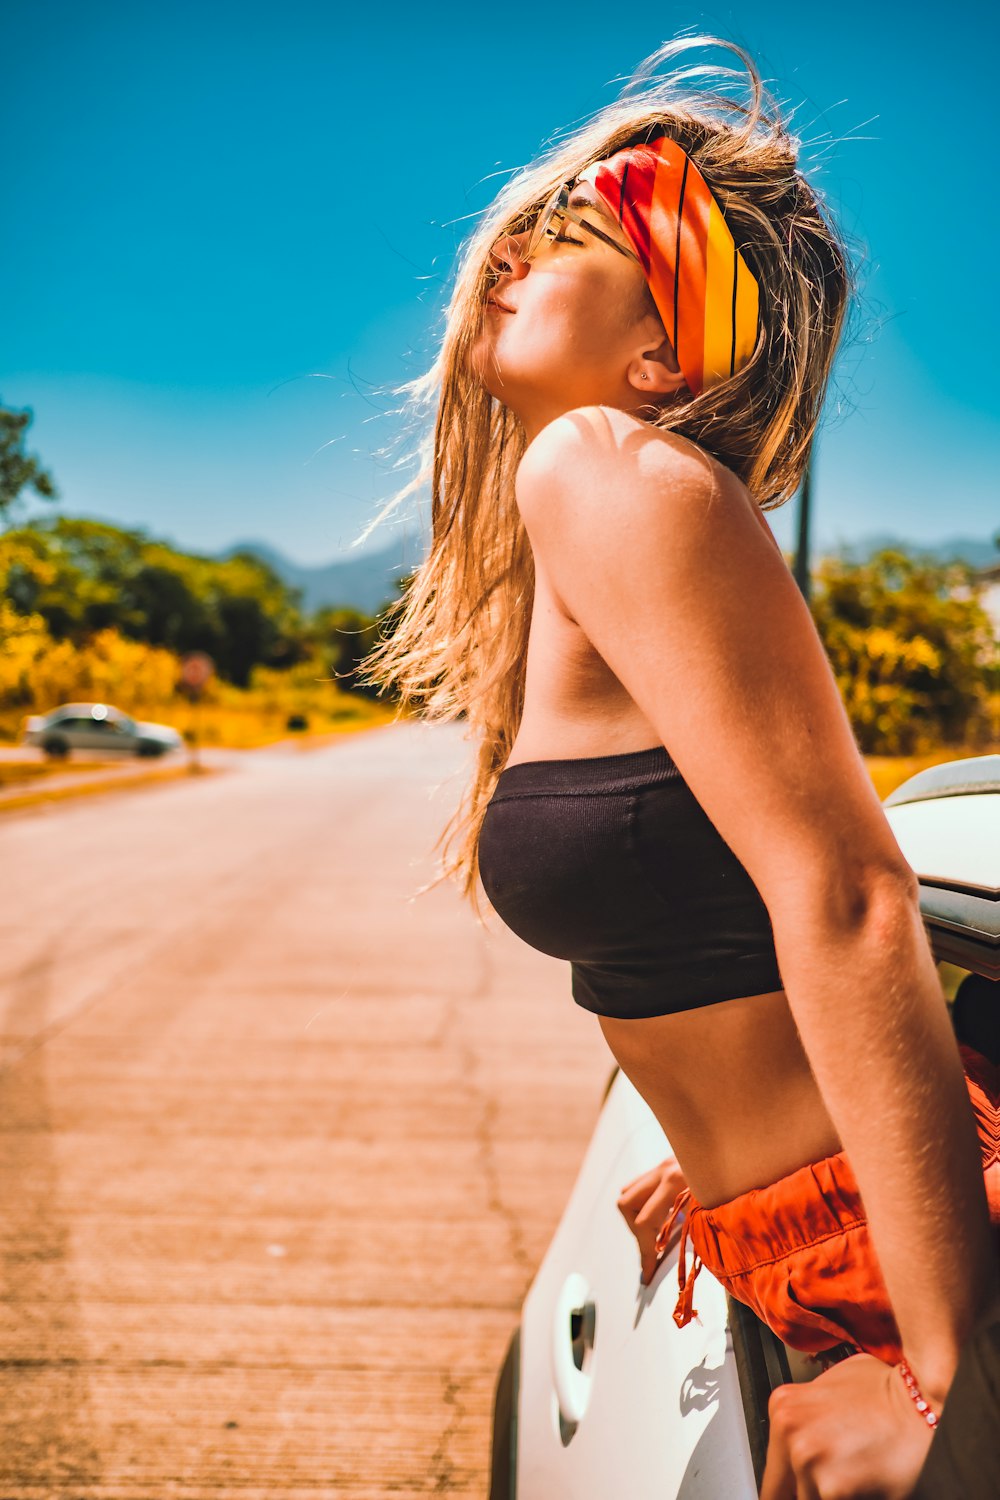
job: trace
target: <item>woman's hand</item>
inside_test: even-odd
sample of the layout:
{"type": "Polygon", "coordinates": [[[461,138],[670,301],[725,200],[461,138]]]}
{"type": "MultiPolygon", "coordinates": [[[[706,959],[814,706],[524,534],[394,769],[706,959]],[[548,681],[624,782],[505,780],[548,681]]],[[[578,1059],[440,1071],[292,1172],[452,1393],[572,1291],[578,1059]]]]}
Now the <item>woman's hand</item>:
{"type": "Polygon", "coordinates": [[[831,1497],[858,1496],[873,1500],[899,1500],[911,1494],[933,1439],[933,1432],[916,1410],[897,1370],[865,1353],[846,1359],[807,1384],[780,1386],[772,1393],[769,1404],[770,1438],[760,1500],[827,1500],[831,1497]]]}
{"type": "MultiPolygon", "coordinates": [[[[675,1157],[669,1157],[622,1189],[617,1200],[617,1206],[637,1240],[641,1259],[641,1280],[643,1285],[649,1284],[662,1257],[656,1254],[655,1243],[658,1231],[669,1216],[678,1194],[688,1185],[675,1157]]],[[[674,1246],[680,1235],[682,1225],[676,1222],[662,1255],[674,1246]]]]}

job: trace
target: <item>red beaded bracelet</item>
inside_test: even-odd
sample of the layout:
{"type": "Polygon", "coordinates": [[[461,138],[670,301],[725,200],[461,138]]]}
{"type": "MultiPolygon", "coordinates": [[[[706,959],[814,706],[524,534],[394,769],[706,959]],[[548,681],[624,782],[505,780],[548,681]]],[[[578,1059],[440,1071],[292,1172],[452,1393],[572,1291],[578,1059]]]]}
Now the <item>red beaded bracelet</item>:
{"type": "Polygon", "coordinates": [[[910,1367],[904,1357],[896,1366],[899,1371],[918,1412],[932,1429],[937,1427],[939,1418],[924,1397],[910,1367]]]}

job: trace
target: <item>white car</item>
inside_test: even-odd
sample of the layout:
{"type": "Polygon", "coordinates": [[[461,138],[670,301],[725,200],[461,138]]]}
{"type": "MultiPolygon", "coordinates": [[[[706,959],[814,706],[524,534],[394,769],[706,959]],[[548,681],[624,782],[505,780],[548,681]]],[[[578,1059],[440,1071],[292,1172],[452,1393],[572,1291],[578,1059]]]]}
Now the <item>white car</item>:
{"type": "MultiPolygon", "coordinates": [[[[640,1285],[638,1247],[616,1206],[617,1189],[672,1154],[667,1139],[650,1110],[620,1069],[612,1071],[602,1110],[564,1214],[526,1297],[495,1388],[491,1500],[755,1500],[767,1450],[767,1398],[777,1384],[814,1378],[819,1366],[789,1349],[703,1269],[698,1284],[698,1319],[679,1330],[672,1320],[677,1278],[677,1248],[666,1255],[649,1287],[640,1285]]],[[[989,1038],[1000,999],[1000,755],[985,755],[934,766],[909,779],[883,802],[893,833],[920,882],[920,907],[936,960],[963,969],[956,1011],[989,1038]]],[[[986,1052],[993,1042],[966,1038],[986,1052]]]]}
{"type": "Polygon", "coordinates": [[[122,751],[141,756],[157,756],[182,746],[182,737],[176,730],[164,725],[137,721],[111,705],[100,703],[73,703],[61,706],[44,715],[27,717],[24,722],[22,744],[40,747],[49,757],[65,757],[71,749],[95,752],[122,751]]]}

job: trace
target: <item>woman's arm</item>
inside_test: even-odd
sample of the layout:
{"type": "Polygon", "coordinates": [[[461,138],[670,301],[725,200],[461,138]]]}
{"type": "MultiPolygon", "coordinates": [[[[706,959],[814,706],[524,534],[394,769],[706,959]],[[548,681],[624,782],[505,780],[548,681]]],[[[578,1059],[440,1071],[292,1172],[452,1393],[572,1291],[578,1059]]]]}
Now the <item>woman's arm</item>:
{"type": "Polygon", "coordinates": [[[985,1194],[974,1126],[957,1050],[917,901],[917,884],[892,833],[859,752],[830,667],[804,600],[744,486],[694,445],[610,407],[577,409],[549,424],[529,445],[517,475],[518,501],[536,561],[565,608],[658,731],[689,787],[753,879],[770,913],[785,991],[818,1083],[858,1179],[882,1269],[910,1362],[928,1393],[943,1400],[962,1342],[993,1285],[985,1194]]]}

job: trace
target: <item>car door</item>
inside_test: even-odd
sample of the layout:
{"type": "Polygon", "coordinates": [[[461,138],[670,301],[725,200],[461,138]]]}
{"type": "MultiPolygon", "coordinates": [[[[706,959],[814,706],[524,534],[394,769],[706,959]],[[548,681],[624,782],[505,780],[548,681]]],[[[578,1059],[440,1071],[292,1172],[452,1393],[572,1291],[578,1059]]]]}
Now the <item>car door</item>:
{"type": "Polygon", "coordinates": [[[547,1500],[557,1495],[596,1500],[623,1493],[636,1500],[754,1500],[757,1487],[724,1289],[705,1273],[698,1280],[698,1319],[679,1330],[671,1318],[677,1297],[677,1248],[666,1257],[649,1287],[641,1287],[636,1243],[616,1206],[617,1189],[671,1153],[662,1129],[625,1075],[616,1074],[564,1213],[523,1305],[520,1333],[516,1446],[516,1500],[547,1500]]]}
{"type": "Polygon", "coordinates": [[[74,737],[73,744],[79,743],[80,748],[103,753],[112,753],[131,748],[131,743],[121,731],[118,721],[109,717],[99,718],[92,717],[80,720],[79,741],[74,737]]]}
{"type": "Polygon", "coordinates": [[[64,742],[72,750],[86,748],[86,737],[90,720],[74,714],[50,720],[46,726],[45,739],[56,742],[64,742]]]}

